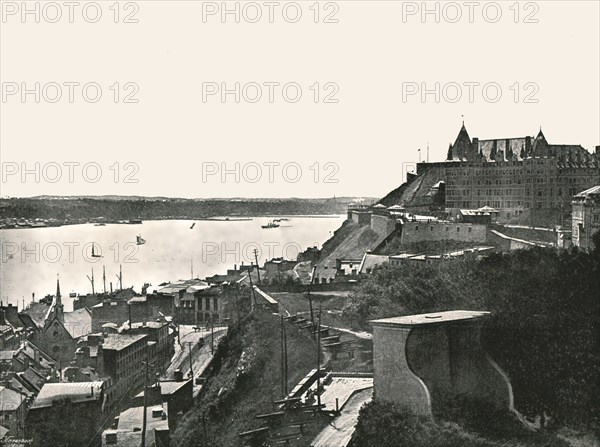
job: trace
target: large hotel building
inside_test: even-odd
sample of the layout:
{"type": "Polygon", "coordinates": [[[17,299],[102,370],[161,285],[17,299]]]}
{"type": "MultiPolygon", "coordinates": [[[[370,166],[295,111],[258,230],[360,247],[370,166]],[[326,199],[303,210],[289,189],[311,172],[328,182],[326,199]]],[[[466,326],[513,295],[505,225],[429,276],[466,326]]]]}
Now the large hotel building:
{"type": "Polygon", "coordinates": [[[541,129],[536,137],[529,137],[485,140],[471,139],[463,124],[454,144],[450,145],[446,162],[436,163],[419,163],[417,169],[419,177],[427,171],[442,181],[445,192],[445,211],[453,216],[461,209],[473,209],[489,206],[498,211],[499,220],[509,220],[529,210],[546,211],[557,214],[563,209],[569,212],[571,201],[576,194],[600,183],[600,146],[596,146],[594,154],[579,145],[558,145],[548,143],[541,129]]]}

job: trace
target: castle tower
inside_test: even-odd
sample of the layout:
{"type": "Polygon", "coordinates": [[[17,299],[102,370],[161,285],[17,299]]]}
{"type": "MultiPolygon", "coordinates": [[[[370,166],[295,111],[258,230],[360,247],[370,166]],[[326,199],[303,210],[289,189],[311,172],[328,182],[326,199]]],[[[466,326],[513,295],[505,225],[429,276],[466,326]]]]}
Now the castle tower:
{"type": "Polygon", "coordinates": [[[463,123],[458,135],[452,147],[452,161],[467,161],[468,157],[471,152],[471,145],[472,147],[471,139],[463,123]]]}
{"type": "Polygon", "coordinates": [[[536,157],[540,157],[546,155],[549,148],[548,143],[542,131],[540,126],[540,130],[533,143],[533,155],[536,157]]]}

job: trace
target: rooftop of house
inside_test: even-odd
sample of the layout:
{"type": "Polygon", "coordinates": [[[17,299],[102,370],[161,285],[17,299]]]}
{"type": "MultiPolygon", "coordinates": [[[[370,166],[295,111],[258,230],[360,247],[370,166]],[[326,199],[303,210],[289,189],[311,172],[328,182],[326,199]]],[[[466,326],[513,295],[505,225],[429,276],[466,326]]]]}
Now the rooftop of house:
{"type": "MultiPolygon", "coordinates": [[[[174,380],[160,381],[161,393],[162,396],[170,395],[175,393],[185,386],[190,383],[192,379],[187,380],[179,381],[174,380]]],[[[134,397],[143,397],[145,391],[142,391],[134,397]]]]}
{"type": "MultiPolygon", "coordinates": [[[[143,407],[132,407],[119,414],[119,420],[117,429],[104,430],[103,435],[104,440],[108,436],[116,437],[117,445],[121,447],[139,447],[141,440],[141,433],[143,422],[143,407]]],[[[167,415],[167,403],[160,405],[156,405],[147,408],[146,415],[146,445],[155,445],[155,432],[166,431],[170,430],[167,415]]]]}
{"type": "Polygon", "coordinates": [[[16,410],[20,406],[27,396],[25,394],[3,386],[0,386],[0,402],[2,402],[1,409],[4,411],[9,411],[16,410]]]}
{"type": "Polygon", "coordinates": [[[449,322],[458,322],[478,320],[490,314],[490,312],[456,310],[452,311],[448,311],[395,317],[369,321],[374,326],[385,326],[392,327],[394,326],[407,327],[427,325],[448,323],[449,322]]]}
{"type": "Polygon", "coordinates": [[[29,388],[33,390],[38,391],[42,388],[47,379],[43,374],[36,369],[31,366],[19,374],[21,381],[25,383],[29,388]]]}
{"type": "Polygon", "coordinates": [[[17,351],[17,355],[20,359],[21,356],[27,356],[43,369],[51,369],[55,364],[55,360],[29,340],[23,343],[17,351]]]}
{"type": "Polygon", "coordinates": [[[361,274],[366,273],[375,267],[389,261],[389,256],[385,255],[380,255],[369,253],[365,253],[365,254],[361,262],[357,273],[361,274]]]}
{"type": "Polygon", "coordinates": [[[101,392],[103,388],[103,382],[99,381],[81,382],[57,383],[45,383],[31,407],[31,409],[43,408],[52,406],[54,401],[68,399],[73,402],[81,402],[97,400],[101,399],[101,392]]]}
{"type": "Polygon", "coordinates": [[[178,293],[183,290],[188,291],[192,293],[210,288],[211,286],[205,281],[198,279],[191,279],[189,280],[180,280],[166,285],[157,290],[158,293],[167,294],[174,294],[178,293]]]}
{"type": "Polygon", "coordinates": [[[3,351],[0,351],[0,361],[8,361],[12,360],[13,356],[17,351],[15,350],[7,350],[3,351]]]}
{"type": "Polygon", "coordinates": [[[27,314],[38,327],[43,327],[46,315],[50,307],[50,305],[43,303],[37,302],[33,302],[22,312],[27,314]]]}
{"type": "Polygon", "coordinates": [[[103,350],[112,350],[119,351],[124,349],[139,341],[147,337],[147,334],[110,334],[104,339],[103,346],[103,350]]]}
{"type": "Polygon", "coordinates": [[[269,303],[272,304],[277,304],[277,301],[275,300],[270,296],[264,292],[255,285],[253,289],[269,303]]]}
{"type": "Polygon", "coordinates": [[[92,316],[90,311],[86,307],[70,312],[64,312],[64,328],[68,331],[72,338],[78,338],[86,335],[91,332],[92,324],[92,316]]]}
{"type": "MultiPolygon", "coordinates": [[[[144,322],[135,322],[131,324],[131,329],[139,329],[144,328],[159,329],[165,327],[163,326],[168,326],[169,323],[166,321],[148,321],[144,322]]],[[[127,322],[123,324],[121,329],[125,331],[129,329],[129,323],[127,322]]]]}

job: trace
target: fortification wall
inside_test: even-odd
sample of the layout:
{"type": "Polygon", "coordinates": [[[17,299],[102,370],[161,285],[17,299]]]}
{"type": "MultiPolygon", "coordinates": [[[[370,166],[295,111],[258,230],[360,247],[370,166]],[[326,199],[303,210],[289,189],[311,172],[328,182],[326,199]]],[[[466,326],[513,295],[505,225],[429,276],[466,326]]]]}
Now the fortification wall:
{"type": "Polygon", "coordinates": [[[381,236],[384,237],[390,234],[395,228],[396,224],[396,220],[387,216],[373,214],[371,217],[371,229],[381,236]]]}
{"type": "Polygon", "coordinates": [[[450,240],[462,242],[477,243],[486,243],[486,226],[478,224],[437,222],[408,222],[402,224],[401,244],[406,244],[427,241],[433,241],[450,240]]]}

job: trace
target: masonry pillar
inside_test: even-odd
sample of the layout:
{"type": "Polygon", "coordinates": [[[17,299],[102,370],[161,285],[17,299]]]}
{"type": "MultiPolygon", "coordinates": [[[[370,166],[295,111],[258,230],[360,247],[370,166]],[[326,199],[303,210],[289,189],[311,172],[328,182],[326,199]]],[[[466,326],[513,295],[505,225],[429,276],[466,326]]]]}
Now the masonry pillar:
{"type": "Polygon", "coordinates": [[[499,408],[513,409],[512,389],[507,376],[484,351],[480,341],[482,323],[489,312],[451,311],[390,318],[371,321],[373,328],[374,360],[374,392],[376,398],[390,400],[399,404],[415,414],[431,416],[443,414],[458,403],[468,401],[481,401],[499,408]]]}

